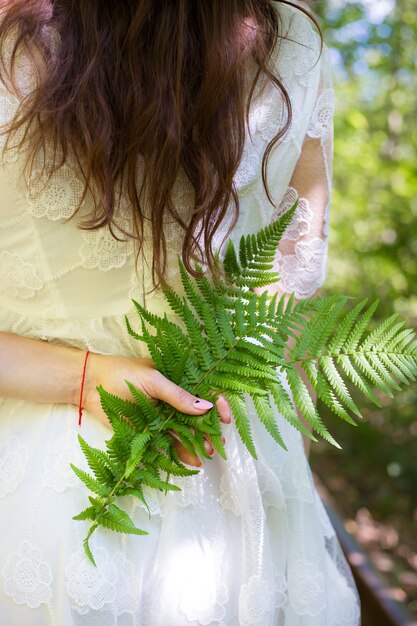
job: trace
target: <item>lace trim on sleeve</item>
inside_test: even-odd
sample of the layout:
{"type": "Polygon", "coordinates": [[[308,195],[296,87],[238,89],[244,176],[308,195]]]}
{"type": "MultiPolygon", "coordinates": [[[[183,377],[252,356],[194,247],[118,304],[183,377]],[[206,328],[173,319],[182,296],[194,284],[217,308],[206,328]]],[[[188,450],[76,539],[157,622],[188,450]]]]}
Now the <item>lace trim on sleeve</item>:
{"type": "Polygon", "coordinates": [[[298,198],[298,205],[292,220],[282,238],[277,255],[277,263],[281,279],[279,286],[280,291],[295,294],[296,298],[301,299],[313,296],[325,281],[328,244],[328,224],[331,190],[331,171],[333,147],[333,128],[334,100],[328,52],[325,47],[321,58],[320,79],[315,104],[310,117],[300,156],[298,160],[288,189],[274,214],[273,220],[284,214],[298,198]]]}

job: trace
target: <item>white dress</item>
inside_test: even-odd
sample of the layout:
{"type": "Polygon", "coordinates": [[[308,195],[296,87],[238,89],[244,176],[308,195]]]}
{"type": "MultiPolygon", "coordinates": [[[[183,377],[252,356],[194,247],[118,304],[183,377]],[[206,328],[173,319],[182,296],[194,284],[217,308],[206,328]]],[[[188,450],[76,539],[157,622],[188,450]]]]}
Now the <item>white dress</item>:
{"type": "MultiPolygon", "coordinates": [[[[255,418],[252,423],[259,460],[255,461],[242,444],[233,425],[224,426],[228,462],[216,456],[194,477],[175,481],[183,487],[180,493],[147,492],[152,519],[137,500],[124,500],[137,524],[151,533],[143,537],[122,536],[100,528],[90,541],[98,565],[95,569],[82,552],[87,523],[70,519],[88,504],[86,491],[68,465],[86,466],[78,445],[77,407],[69,405],[44,405],[0,398],[0,624],[10,626],[359,626],[359,606],[355,587],[326,514],[313,485],[300,434],[279,417],[288,452],[279,448],[255,418]]],[[[78,230],[75,219],[69,221],[83,186],[69,162],[44,186],[40,169],[27,187],[21,173],[23,157],[16,149],[6,153],[0,171],[0,330],[79,347],[104,354],[145,356],[144,347],[127,335],[124,314],[136,325],[131,298],[137,299],[149,310],[161,314],[168,308],[158,291],[151,291],[150,240],[146,241],[136,274],[133,244],[114,240],[107,229],[90,232],[78,230]]],[[[242,210],[232,238],[257,230],[292,204],[298,193],[301,198],[294,220],[287,230],[278,255],[283,290],[302,298],[313,294],[324,281],[326,253],[326,220],[330,195],[333,95],[326,49],[319,60],[319,38],[306,18],[280,3],[279,10],[288,35],[275,52],[276,68],[287,87],[293,104],[293,122],[290,132],[273,152],[268,165],[268,179],[278,212],[269,204],[261,182],[261,160],[265,148],[282,123],[282,110],[276,90],[271,88],[253,103],[250,119],[251,140],[248,136],[236,179],[242,210]]],[[[81,431],[85,440],[100,447],[111,431],[85,412],[81,431]]],[[[175,288],[179,280],[176,268],[178,232],[174,226],[168,226],[170,282],[175,288]]],[[[0,122],[10,120],[18,101],[0,86],[0,122]]],[[[178,179],[175,196],[178,207],[190,206],[194,195],[184,179],[178,179]]],[[[30,90],[30,69],[25,58],[20,63],[21,87],[30,90]]],[[[128,206],[120,206],[119,219],[124,226],[129,223],[128,206]]]]}

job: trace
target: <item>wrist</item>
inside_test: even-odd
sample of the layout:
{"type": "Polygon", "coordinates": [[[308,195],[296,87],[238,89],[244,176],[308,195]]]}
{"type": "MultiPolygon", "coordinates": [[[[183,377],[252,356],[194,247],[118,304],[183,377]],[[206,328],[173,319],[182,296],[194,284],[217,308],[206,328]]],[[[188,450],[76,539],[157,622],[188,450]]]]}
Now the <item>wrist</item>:
{"type": "MultiPolygon", "coordinates": [[[[97,388],[100,383],[100,376],[99,374],[100,364],[103,357],[99,354],[90,352],[87,360],[85,370],[83,392],[82,405],[87,411],[91,411],[92,407],[97,403],[97,388]]],[[[81,389],[83,370],[86,357],[86,352],[84,352],[84,360],[79,376],[79,394],[81,389]]],[[[77,404],[79,403],[80,398],[78,395],[77,404]]]]}

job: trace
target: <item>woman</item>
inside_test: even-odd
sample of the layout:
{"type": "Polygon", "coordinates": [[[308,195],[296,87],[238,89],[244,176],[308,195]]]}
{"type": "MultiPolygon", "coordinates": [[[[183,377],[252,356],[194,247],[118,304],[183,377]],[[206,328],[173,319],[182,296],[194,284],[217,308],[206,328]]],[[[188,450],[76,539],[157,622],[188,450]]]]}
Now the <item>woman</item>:
{"type": "Polygon", "coordinates": [[[237,437],[226,401],[217,401],[226,440],[227,463],[215,455],[203,464],[178,444],[177,451],[183,462],[202,468],[197,476],[179,481],[183,491],[169,495],[148,491],[151,519],[141,502],[131,499],[130,512],[139,526],[149,531],[148,537],[123,537],[101,529],[91,538],[97,569],[86,559],[82,546],[87,524],[70,519],[87,503],[85,490],[68,465],[84,466],[77,441],[79,410],[83,412],[82,435],[92,446],[101,447],[110,432],[95,387],[100,384],[110,392],[129,398],[124,379],[130,380],[151,397],[165,401],[191,415],[200,415],[213,405],[206,399],[196,398],[157,373],[142,346],[127,334],[124,315],[136,326],[131,297],[158,315],[168,309],[158,286],[164,281],[178,289],[177,255],[190,270],[196,257],[211,268],[213,255],[229,233],[234,240],[265,225],[300,198],[298,209],[276,255],[282,279],[273,289],[302,298],[316,294],[324,279],[330,176],[332,94],[327,56],[311,19],[290,3],[265,0],[214,0],[210,2],[137,0],[76,2],[72,0],[8,0],[1,3],[0,47],[2,60],[0,94],[3,151],[0,214],[0,407],[1,623],[6,625],[145,626],[221,625],[226,626],[356,626],[360,617],[355,589],[331,527],[314,488],[299,434],[279,417],[288,452],[282,451],[254,419],[254,438],[260,458],[255,462],[237,437]],[[245,108],[250,94],[252,101],[246,131],[245,108]]]}

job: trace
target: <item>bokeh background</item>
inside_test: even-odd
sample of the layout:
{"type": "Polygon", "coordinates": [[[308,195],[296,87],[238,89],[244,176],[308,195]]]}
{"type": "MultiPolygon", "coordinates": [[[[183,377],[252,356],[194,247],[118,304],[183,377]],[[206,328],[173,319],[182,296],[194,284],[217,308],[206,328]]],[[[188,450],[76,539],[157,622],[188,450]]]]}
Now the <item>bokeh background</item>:
{"type": "MultiPolygon", "coordinates": [[[[333,293],[344,293],[360,298],[380,299],[377,320],[397,312],[406,318],[408,325],[417,327],[417,0],[312,0],[307,4],[319,17],[326,42],[330,46],[334,64],[336,96],[334,183],[330,252],[326,290],[333,293]]],[[[324,443],[312,446],[312,467],[331,494],[344,518],[346,527],[366,550],[376,567],[387,579],[391,596],[405,603],[411,613],[417,617],[417,384],[413,384],[393,400],[385,401],[382,410],[366,404],[361,396],[364,420],[355,430],[326,414],[327,423],[343,448],[341,452],[324,443]]]]}

